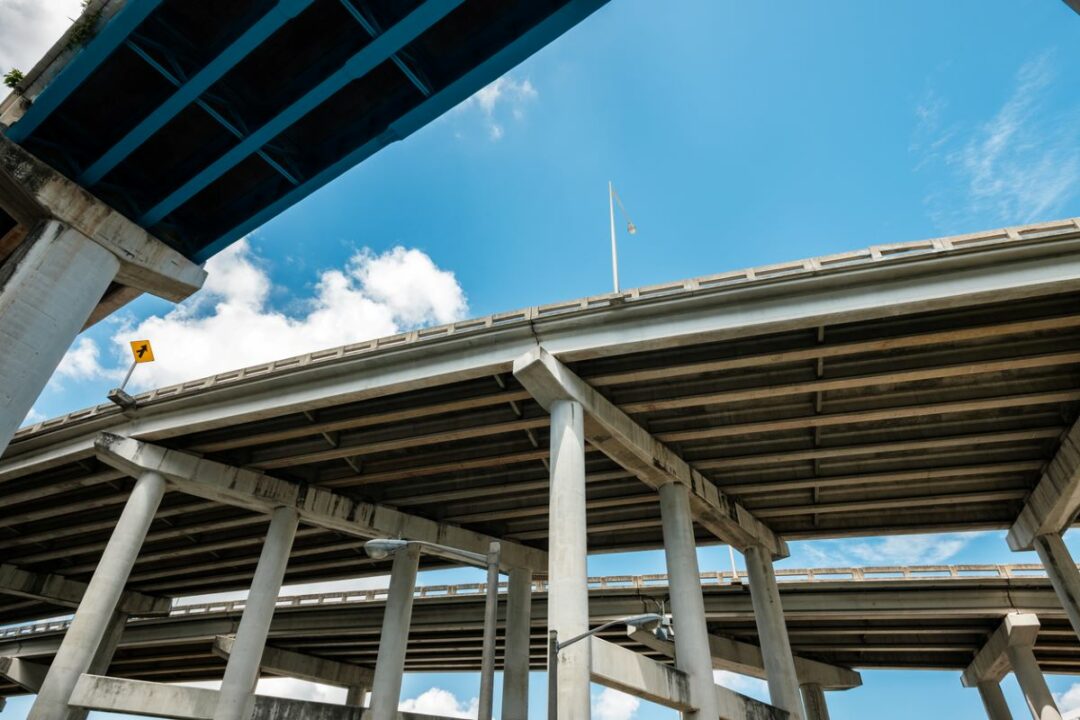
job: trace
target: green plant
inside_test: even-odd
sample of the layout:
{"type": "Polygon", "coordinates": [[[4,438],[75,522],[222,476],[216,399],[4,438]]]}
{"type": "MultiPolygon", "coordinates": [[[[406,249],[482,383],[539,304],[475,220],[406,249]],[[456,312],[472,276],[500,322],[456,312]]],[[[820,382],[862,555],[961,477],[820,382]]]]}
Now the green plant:
{"type": "Polygon", "coordinates": [[[17,91],[24,78],[22,71],[17,68],[13,68],[4,74],[3,79],[5,85],[10,88],[11,88],[17,91]]]}
{"type": "Polygon", "coordinates": [[[67,44],[68,49],[75,50],[93,37],[98,23],[102,14],[101,8],[91,11],[87,11],[91,0],[83,0],[82,6],[84,10],[77,20],[75,20],[69,32],[67,44]]]}

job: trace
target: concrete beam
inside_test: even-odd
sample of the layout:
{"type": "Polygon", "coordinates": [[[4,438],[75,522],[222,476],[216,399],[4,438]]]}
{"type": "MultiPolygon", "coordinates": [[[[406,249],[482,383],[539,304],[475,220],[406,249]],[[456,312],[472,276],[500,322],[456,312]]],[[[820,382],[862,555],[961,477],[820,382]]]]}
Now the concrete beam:
{"type": "MultiPolygon", "coordinates": [[[[716,635],[709,635],[709,642],[714,670],[724,670],[762,679],[766,678],[761,650],[755,645],[716,635]]],[[[860,673],[852,669],[794,655],[796,671],[800,684],[813,684],[830,691],[845,690],[861,686],[862,682],[860,673]]],[[[670,657],[675,657],[675,643],[657,638],[652,632],[629,625],[627,635],[637,642],[670,657]]]]}
{"type": "MultiPolygon", "coordinates": [[[[181,720],[212,720],[219,694],[217,690],[83,674],[76,685],[70,702],[72,706],[102,711],[181,720]]],[[[250,720],[364,720],[369,713],[348,705],[337,705],[256,695],[254,710],[250,720]]],[[[397,713],[398,720],[449,720],[443,717],[412,713],[397,713]]]]}
{"type": "Polygon", "coordinates": [[[24,659],[11,657],[0,657],[0,676],[14,683],[28,692],[37,694],[48,671],[48,666],[28,661],[24,659]]]}
{"type": "MultiPolygon", "coordinates": [[[[369,668],[278,648],[266,646],[263,651],[260,666],[263,671],[275,675],[295,678],[307,681],[348,688],[357,686],[370,687],[374,676],[373,670],[369,668]]],[[[214,641],[213,652],[220,657],[227,659],[231,652],[234,642],[233,636],[217,636],[214,641]]]]}
{"type": "MultiPolygon", "coordinates": [[[[183,492],[207,499],[268,514],[280,507],[294,507],[304,523],[363,538],[388,536],[435,543],[486,555],[491,542],[501,542],[500,566],[505,572],[518,567],[541,573],[547,572],[547,553],[538,549],[403,512],[383,505],[356,501],[346,496],[315,486],[306,486],[272,477],[261,472],[231,466],[183,452],[103,432],[95,442],[96,453],[102,461],[128,474],[138,475],[148,470],[157,471],[183,492]]],[[[433,549],[424,549],[430,554],[439,554],[433,549]]]]}
{"type": "Polygon", "coordinates": [[[692,700],[688,677],[686,673],[594,636],[590,638],[592,659],[591,678],[593,682],[615,689],[682,712],[696,712],[697,707],[692,700]]]}
{"type": "Polygon", "coordinates": [[[204,270],[92,195],[80,186],[62,175],[15,143],[0,134],[0,197],[5,198],[4,205],[21,223],[28,225],[51,217],[75,229],[113,253],[120,261],[120,270],[116,277],[116,282],[174,301],[180,301],[200,289],[207,275],[204,270]]]}
{"type": "Polygon", "coordinates": [[[1010,646],[1016,646],[1029,648],[1033,647],[1039,633],[1040,625],[1037,615],[1029,613],[1013,613],[1005,616],[1003,622],[977,653],[975,657],[962,674],[962,684],[966,687],[977,687],[980,682],[999,682],[1011,669],[1007,651],[1010,646]]]}
{"type": "Polygon", "coordinates": [[[683,483],[690,488],[691,508],[695,521],[712,532],[720,539],[742,550],[750,546],[764,546],[775,557],[785,557],[788,553],[785,542],[743,507],[726,496],[709,480],[539,345],[514,361],[514,375],[546,410],[558,400],[569,400],[581,404],[585,411],[585,435],[588,442],[654,489],[671,482],[683,483]]]}
{"type": "Polygon", "coordinates": [[[1080,508],[1080,419],[1069,430],[1035,488],[1029,496],[1019,516],[1008,532],[1007,538],[1010,548],[1016,551],[1033,550],[1035,538],[1041,535],[1064,533],[1072,524],[1080,508]]]}
{"type": "MultiPolygon", "coordinates": [[[[9,564],[0,564],[0,594],[5,594],[29,598],[64,607],[78,608],[87,587],[85,583],[54,574],[33,573],[9,564]]],[[[154,615],[168,615],[172,606],[171,598],[155,597],[132,591],[125,591],[121,595],[117,609],[127,614],[143,616],[154,615]]]]}

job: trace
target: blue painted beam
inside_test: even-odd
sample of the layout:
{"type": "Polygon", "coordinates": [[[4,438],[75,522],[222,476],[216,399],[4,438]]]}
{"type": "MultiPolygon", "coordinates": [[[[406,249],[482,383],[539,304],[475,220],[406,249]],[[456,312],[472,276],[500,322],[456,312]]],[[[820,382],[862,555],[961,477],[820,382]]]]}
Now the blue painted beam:
{"type": "Polygon", "coordinates": [[[126,39],[160,4],[162,0],[130,0],[106,24],[67,64],[34,100],[30,107],[22,117],[7,130],[7,137],[17,143],[22,143],[37,129],[60,104],[71,95],[108,56],[123,43],[126,39]]]}
{"type": "MultiPolygon", "coordinates": [[[[134,41],[128,40],[125,45],[130,49],[163,77],[177,88],[181,87],[181,81],[166,68],[158,62],[134,41]]],[[[208,104],[200,99],[195,99],[195,104],[202,109],[212,118],[238,139],[243,139],[244,135],[239,129],[208,104]]],[[[294,186],[300,182],[283,167],[260,149],[257,154],[275,170],[294,186]]]]}
{"type": "Polygon", "coordinates": [[[246,220],[240,223],[194,255],[193,261],[202,263],[238,239],[251,232],[392,142],[403,139],[470,97],[576,25],[605,4],[609,0],[571,0],[567,4],[523,34],[517,39],[449,85],[431,96],[397,120],[383,133],[357,148],[246,220]]]}
{"type": "MultiPolygon", "coordinates": [[[[398,55],[394,54],[390,57],[393,62],[412,84],[426,97],[431,94],[431,90],[404,62],[398,55]]],[[[379,34],[378,30],[353,4],[350,0],[340,0],[341,4],[372,38],[379,34]]]]}
{"type": "Polygon", "coordinates": [[[188,105],[195,101],[208,89],[263,42],[289,21],[308,7],[314,0],[278,0],[277,4],[195,75],[177,89],[171,96],[88,167],[77,180],[85,186],[92,187],[188,105]]]}
{"type": "Polygon", "coordinates": [[[203,189],[248,157],[348,84],[364,76],[411,42],[461,4],[464,0],[428,0],[411,13],[355,54],[336,71],[299,99],[167,196],[138,219],[144,227],[151,227],[203,189]]]}

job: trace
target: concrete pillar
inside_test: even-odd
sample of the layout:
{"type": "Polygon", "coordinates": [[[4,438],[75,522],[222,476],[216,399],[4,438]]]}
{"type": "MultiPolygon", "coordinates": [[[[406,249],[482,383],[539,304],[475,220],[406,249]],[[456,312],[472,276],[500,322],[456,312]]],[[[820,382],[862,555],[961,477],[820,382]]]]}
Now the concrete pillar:
{"type": "Polygon", "coordinates": [[[392,568],[371,694],[370,708],[365,716],[366,720],[397,720],[398,707],[402,681],[420,551],[419,545],[411,544],[395,552],[392,568]]]}
{"type": "Polygon", "coordinates": [[[1050,580],[1075,632],[1080,636],[1080,573],[1060,534],[1055,533],[1037,536],[1033,543],[1050,580]]]}
{"type": "Polygon", "coordinates": [[[1062,716],[1045,681],[1031,648],[1025,645],[1009,645],[1006,651],[1010,664],[1023,693],[1034,720],[1062,720],[1062,716]]]}
{"type": "MultiPolygon", "coordinates": [[[[589,622],[587,564],[587,541],[583,413],[583,407],[575,401],[559,400],[551,404],[549,533],[548,628],[557,632],[559,640],[564,642],[588,630],[589,622]]],[[[557,720],[587,720],[591,717],[590,692],[591,651],[589,642],[581,641],[559,652],[557,663],[557,720]]]]}
{"type": "Polygon", "coordinates": [[[977,688],[979,692],[989,720],[1012,720],[1012,715],[998,682],[991,680],[986,680],[978,683],[977,688]]]}
{"type": "Polygon", "coordinates": [[[502,707],[502,720],[528,720],[529,656],[530,652],[532,575],[529,569],[513,568],[509,574],[506,620],[502,707]]]}
{"type": "MultiPolygon", "coordinates": [[[[101,642],[87,672],[96,675],[107,675],[114,655],[120,641],[128,619],[128,614],[120,612],[114,612],[101,642]]],[[[89,713],[89,709],[81,708],[72,708],[68,715],[68,720],[85,720],[89,713]]]]}
{"type": "Polygon", "coordinates": [[[698,708],[696,712],[682,713],[685,718],[714,720],[719,715],[705,613],[689,497],[689,489],[686,485],[671,482],[659,488],[665,554],[675,635],[676,667],[688,675],[691,698],[698,708]]]}
{"type": "Polygon", "coordinates": [[[279,507],[273,511],[267,533],[226,667],[213,720],[248,720],[253,712],[255,687],[259,678],[261,659],[298,524],[298,514],[294,508],[279,507]]]}
{"type": "Polygon", "coordinates": [[[0,454],[4,450],[78,333],[120,268],[119,260],[110,251],[60,222],[51,220],[39,223],[24,240],[26,252],[17,254],[0,267],[0,454]]]}
{"type": "Polygon", "coordinates": [[[772,705],[788,711],[792,720],[801,720],[803,716],[798,682],[770,552],[762,546],[751,546],[744,552],[753,607],[772,705]]]}
{"type": "Polygon", "coordinates": [[[91,579],[83,598],[66,633],[28,716],[28,720],[66,720],[69,716],[68,700],[79,677],[89,671],[112,626],[115,631],[115,609],[165,491],[165,479],[156,472],[145,472],[137,480],[91,579]]]}
{"type": "Polygon", "coordinates": [[[364,686],[353,686],[348,688],[345,704],[351,706],[363,706],[363,702],[367,693],[371,690],[364,686]]]}
{"type": "Polygon", "coordinates": [[[829,714],[824,690],[820,685],[813,683],[801,684],[801,692],[803,701],[805,716],[805,720],[829,720],[829,714]]]}

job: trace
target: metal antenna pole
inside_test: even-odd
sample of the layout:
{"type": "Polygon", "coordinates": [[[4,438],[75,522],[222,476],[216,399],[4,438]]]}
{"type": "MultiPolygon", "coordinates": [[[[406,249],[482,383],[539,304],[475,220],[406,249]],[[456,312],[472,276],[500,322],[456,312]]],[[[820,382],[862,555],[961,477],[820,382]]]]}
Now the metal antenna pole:
{"type": "Polygon", "coordinates": [[[619,288],[618,265],[617,251],[616,232],[614,218],[614,191],[612,182],[609,180],[609,208],[610,226],[613,280],[614,292],[619,293],[619,288]]]}

